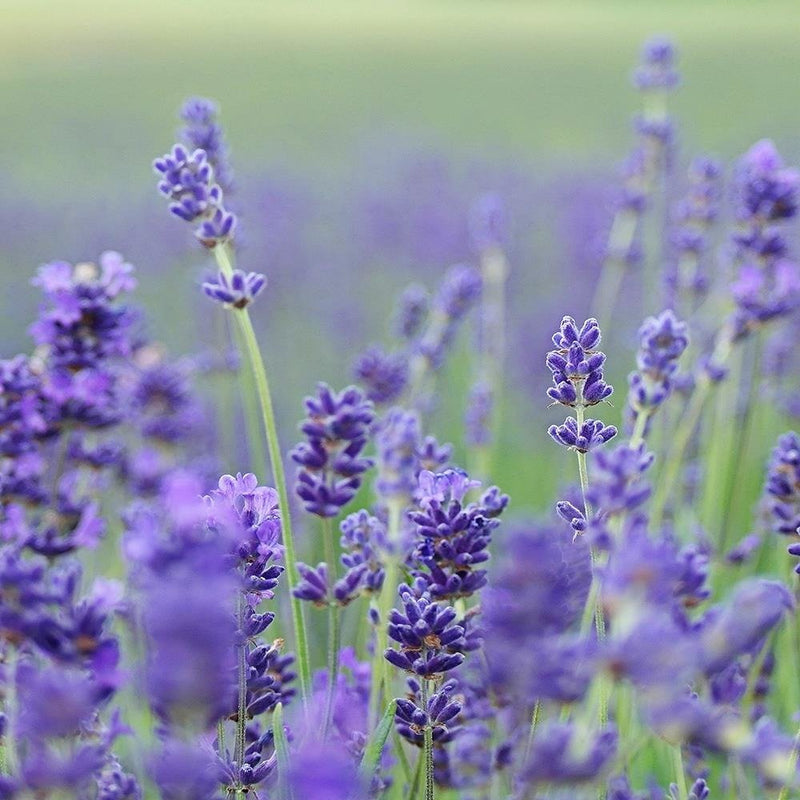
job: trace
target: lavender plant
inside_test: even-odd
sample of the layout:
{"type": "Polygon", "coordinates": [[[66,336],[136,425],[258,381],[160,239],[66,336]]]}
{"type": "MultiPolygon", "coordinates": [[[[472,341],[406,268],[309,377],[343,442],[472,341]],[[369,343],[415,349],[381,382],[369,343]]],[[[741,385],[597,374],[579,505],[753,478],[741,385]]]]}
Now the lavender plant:
{"type": "Polygon", "coordinates": [[[33,352],[0,360],[0,798],[105,800],[180,799],[470,800],[592,798],[611,800],[708,800],[714,797],[787,800],[800,790],[800,733],[791,734],[800,705],[796,565],[782,552],[800,558],[800,438],[759,392],[759,360],[737,359],[766,325],[796,330],[800,284],[783,224],[797,216],[799,179],[766,140],[756,144],[736,167],[729,246],[713,258],[712,229],[730,223],[718,186],[722,167],[707,160],[693,160],[686,191],[673,209],[660,209],[677,150],[664,101],[677,80],[670,43],[650,41],[634,80],[644,93],[645,113],[636,121],[640,145],[611,227],[613,241],[596,291],[612,308],[628,264],[663,244],[644,212],[655,207],[673,227],[663,275],[675,306],[643,321],[637,350],[615,352],[612,363],[633,365],[625,408],[614,410],[598,320],[563,317],[547,358],[550,399],[570,412],[548,435],[578,458],[578,485],[563,487],[552,514],[530,521],[524,490],[511,499],[496,485],[519,475],[530,493],[560,462],[525,439],[525,428],[495,440],[499,405],[514,409],[514,387],[505,370],[506,280],[512,247],[498,195],[484,195],[462,221],[479,264],[450,268],[433,293],[415,283],[402,292],[392,319],[392,345],[368,349],[355,364],[359,384],[336,392],[323,382],[307,401],[301,441],[289,454],[298,469],[293,493],[308,516],[321,519],[296,538],[271,393],[250,312],[264,307],[265,274],[234,265],[240,227],[227,204],[234,185],[216,104],[196,97],[183,108],[181,142],[154,165],[173,216],[188,223],[217,268],[201,282],[207,310],[230,322],[251,377],[242,381],[247,438],[264,438],[271,463],[227,475],[203,388],[202,357],[174,358],[149,337],[129,297],[136,285],[132,267],[117,252],[104,252],[98,264],[51,262],[33,278],[44,300],[32,327],[33,352]],[[452,343],[472,308],[478,311],[478,336],[465,368],[452,343]],[[328,647],[305,628],[305,605],[328,608],[328,647]],[[464,439],[444,446],[429,431],[454,430],[467,407],[464,439]],[[717,436],[725,428],[754,428],[763,423],[765,436],[717,436]],[[496,444],[523,441],[524,461],[496,444]],[[724,402],[710,410],[706,400],[717,385],[724,402]],[[729,477],[744,500],[734,503],[725,492],[729,477]],[[610,423],[586,417],[601,402],[610,423]],[[255,476],[271,466],[274,489],[255,476]],[[718,506],[722,517],[710,525],[705,514],[718,506]]]}

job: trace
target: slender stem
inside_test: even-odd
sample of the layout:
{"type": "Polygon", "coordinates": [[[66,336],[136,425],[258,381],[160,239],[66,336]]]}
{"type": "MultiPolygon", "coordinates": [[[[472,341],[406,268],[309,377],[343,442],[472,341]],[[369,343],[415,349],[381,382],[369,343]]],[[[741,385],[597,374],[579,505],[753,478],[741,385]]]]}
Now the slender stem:
{"type": "MultiPolygon", "coordinates": [[[[273,475],[279,500],[286,568],[290,586],[298,582],[295,548],[292,530],[291,513],[282,458],[278,439],[276,422],[266,370],[248,311],[244,308],[235,310],[234,316],[243,336],[244,347],[251,367],[259,398],[273,475]]],[[[311,675],[308,642],[302,605],[299,599],[290,594],[290,604],[295,640],[298,670],[303,698],[307,703],[311,685],[311,675]]],[[[230,275],[233,269],[226,248],[219,246],[213,249],[221,270],[230,275]]]]}
{"type": "Polygon", "coordinates": [[[798,728],[793,741],[793,745],[787,763],[787,779],[783,784],[777,797],[777,800],[787,800],[790,785],[792,782],[797,768],[798,758],[800,755],[800,728],[798,728]]]}
{"type": "MultiPolygon", "coordinates": [[[[425,800],[435,800],[435,791],[433,762],[432,725],[426,724],[423,735],[424,739],[423,744],[423,750],[425,777],[425,800]]],[[[421,700],[423,708],[427,713],[428,697],[428,680],[423,678],[421,681],[421,700]]]]}
{"type": "MultiPolygon", "coordinates": [[[[239,386],[241,393],[241,401],[247,435],[247,446],[251,469],[255,474],[260,474],[267,464],[267,455],[264,448],[264,436],[262,436],[260,413],[258,401],[258,394],[254,382],[254,377],[251,370],[239,370],[239,386]]],[[[234,329],[238,347],[240,351],[244,351],[244,342],[238,324],[234,329]]]]}
{"type": "Polygon", "coordinates": [[[224,720],[220,719],[217,724],[217,745],[219,756],[224,759],[226,757],[225,750],[225,733],[224,720]]]}
{"type": "Polygon", "coordinates": [[[277,794],[278,800],[292,800],[292,793],[288,782],[289,750],[283,723],[283,704],[278,703],[273,713],[273,732],[277,762],[277,794]]]}
{"type": "Polygon", "coordinates": [[[3,709],[6,721],[3,739],[3,771],[14,777],[18,772],[18,762],[16,748],[16,726],[18,710],[17,705],[17,682],[16,678],[18,654],[16,648],[7,643],[4,667],[4,674],[5,680],[3,709]]]}
{"type": "Polygon", "coordinates": [[[636,420],[629,444],[630,448],[634,449],[640,445],[644,440],[645,432],[648,420],[651,414],[650,410],[642,410],[637,413],[636,420]]]}
{"type": "Polygon", "coordinates": [[[240,773],[243,764],[246,744],[246,703],[247,681],[247,641],[244,635],[243,627],[246,602],[243,593],[239,592],[237,598],[237,617],[241,642],[237,644],[237,681],[238,693],[236,735],[234,754],[234,760],[240,773]]]}
{"type": "Polygon", "coordinates": [[[531,716],[531,722],[525,748],[524,759],[524,763],[527,763],[530,753],[541,711],[541,701],[537,699],[534,706],[531,716]]]}
{"type": "MultiPolygon", "coordinates": [[[[340,641],[341,632],[340,623],[340,617],[341,609],[335,601],[331,600],[328,607],[328,681],[323,722],[323,739],[327,734],[331,723],[338,676],[340,641]]],[[[335,553],[333,528],[331,518],[323,518],[323,535],[325,555],[332,584],[336,579],[336,565],[337,561],[335,553]]]]}
{"type": "Polygon", "coordinates": [[[424,752],[421,752],[417,759],[412,783],[411,784],[409,792],[409,800],[415,800],[417,798],[421,775],[425,758],[424,752]]]}
{"type": "Polygon", "coordinates": [[[681,745],[675,745],[672,747],[673,763],[673,767],[674,775],[678,789],[678,800],[688,800],[688,790],[683,762],[681,745]]]}
{"type": "MultiPolygon", "coordinates": [[[[387,632],[388,618],[395,600],[398,581],[400,572],[398,558],[395,552],[388,552],[386,556],[384,581],[378,599],[378,608],[379,620],[376,627],[375,650],[375,657],[380,665],[374,664],[372,669],[369,706],[369,729],[372,730],[377,723],[378,711],[381,705],[381,687],[387,700],[391,689],[392,667],[383,655],[388,646],[388,636],[387,632]]],[[[398,500],[389,503],[387,540],[395,548],[398,543],[403,505],[398,500]]]]}
{"type": "Polygon", "coordinates": [[[760,377],[762,338],[757,331],[752,347],[753,355],[746,399],[746,404],[743,410],[743,416],[734,427],[736,434],[735,443],[732,454],[732,464],[722,512],[721,535],[723,548],[725,544],[725,536],[728,530],[735,495],[739,494],[738,487],[742,485],[746,458],[753,437],[755,414],[760,386],[760,377]]]}

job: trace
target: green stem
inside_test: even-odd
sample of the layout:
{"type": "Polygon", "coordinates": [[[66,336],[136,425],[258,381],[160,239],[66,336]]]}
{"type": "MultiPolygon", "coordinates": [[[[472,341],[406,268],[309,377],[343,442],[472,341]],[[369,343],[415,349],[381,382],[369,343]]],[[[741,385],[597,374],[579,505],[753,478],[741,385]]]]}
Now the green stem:
{"type": "MultiPolygon", "coordinates": [[[[331,598],[328,608],[328,681],[323,722],[323,738],[327,735],[331,722],[338,675],[341,629],[340,606],[331,598]]],[[[337,571],[336,567],[337,561],[335,552],[332,522],[330,518],[323,518],[323,535],[325,556],[330,573],[331,583],[335,583],[337,571]]]]}
{"type": "Polygon", "coordinates": [[[787,763],[787,778],[782,786],[776,800],[787,800],[790,785],[793,781],[795,775],[800,754],[800,727],[796,733],[793,741],[793,745],[787,763]]]}
{"type": "MultiPolygon", "coordinates": [[[[234,760],[240,772],[243,765],[246,743],[246,702],[247,680],[247,643],[245,638],[237,646],[237,672],[238,694],[236,732],[236,736],[234,752],[234,760]]],[[[239,592],[237,598],[237,618],[241,636],[244,637],[243,630],[245,599],[243,594],[239,592]]],[[[240,793],[237,788],[237,797],[240,793]]]]}
{"type": "Polygon", "coordinates": [[[678,800],[688,800],[688,790],[685,771],[683,763],[681,745],[675,745],[672,747],[673,767],[675,781],[678,788],[678,800]]]}
{"type": "MultiPolygon", "coordinates": [[[[291,513],[272,400],[266,370],[247,308],[234,309],[234,316],[242,334],[244,347],[254,378],[259,398],[270,460],[279,500],[286,568],[289,586],[297,585],[299,579],[291,520],[291,513]]],[[[305,703],[309,698],[311,683],[311,675],[308,642],[302,605],[299,599],[290,594],[290,604],[301,690],[305,703]]],[[[230,275],[233,269],[226,248],[217,245],[214,250],[218,265],[223,272],[230,275]]]]}
{"type": "Polygon", "coordinates": [[[277,764],[277,794],[278,800],[292,800],[292,793],[288,782],[289,750],[283,723],[283,705],[279,702],[273,711],[273,732],[277,764]]]}
{"type": "Polygon", "coordinates": [[[630,448],[634,449],[644,442],[644,436],[648,420],[651,414],[650,410],[642,410],[637,413],[636,420],[629,444],[630,448]]]}
{"type": "Polygon", "coordinates": [[[524,763],[527,763],[537,727],[541,711],[541,701],[537,699],[534,706],[531,716],[531,722],[525,748],[524,759],[524,763]]]}
{"type": "Polygon", "coordinates": [[[417,759],[412,783],[411,784],[409,792],[409,796],[410,800],[416,800],[418,793],[421,775],[425,758],[424,752],[422,751],[417,759]]]}
{"type": "MultiPolygon", "coordinates": [[[[435,800],[435,791],[433,761],[432,726],[427,724],[424,730],[423,752],[425,776],[425,800],[435,800]]],[[[428,681],[424,677],[421,681],[421,701],[423,709],[427,712],[428,698],[428,681]]]]}
{"type": "Polygon", "coordinates": [[[760,387],[760,375],[762,340],[760,332],[756,332],[752,347],[753,353],[746,403],[743,413],[743,417],[738,424],[733,425],[736,435],[736,439],[732,454],[732,467],[723,505],[721,529],[721,549],[725,548],[726,543],[725,539],[729,526],[735,496],[740,496],[739,487],[743,485],[743,473],[747,456],[753,436],[754,422],[756,418],[755,412],[758,401],[758,394],[760,387]]]}
{"type": "Polygon", "coordinates": [[[18,773],[18,762],[16,750],[16,725],[18,709],[17,707],[16,678],[18,653],[12,645],[7,644],[4,668],[5,678],[3,710],[6,718],[6,725],[3,737],[3,747],[2,756],[4,772],[15,777],[18,773]]]}
{"type": "MultiPolygon", "coordinates": [[[[251,469],[256,474],[260,474],[267,464],[267,455],[264,448],[264,438],[261,433],[261,424],[257,390],[254,381],[252,370],[239,370],[239,386],[241,393],[241,401],[247,435],[247,443],[251,469]]],[[[239,326],[234,326],[237,346],[241,353],[244,349],[244,343],[239,326]]]]}
{"type": "MultiPolygon", "coordinates": [[[[378,609],[379,619],[376,630],[375,658],[379,660],[380,668],[375,663],[372,668],[369,707],[369,730],[373,730],[377,720],[378,710],[381,705],[381,688],[387,701],[391,692],[391,664],[382,656],[388,645],[388,636],[387,631],[388,617],[394,604],[400,571],[398,559],[394,552],[386,553],[384,581],[378,599],[378,609]]],[[[387,537],[390,544],[396,546],[399,539],[401,517],[403,508],[399,501],[390,502],[388,512],[389,516],[387,537]]]]}

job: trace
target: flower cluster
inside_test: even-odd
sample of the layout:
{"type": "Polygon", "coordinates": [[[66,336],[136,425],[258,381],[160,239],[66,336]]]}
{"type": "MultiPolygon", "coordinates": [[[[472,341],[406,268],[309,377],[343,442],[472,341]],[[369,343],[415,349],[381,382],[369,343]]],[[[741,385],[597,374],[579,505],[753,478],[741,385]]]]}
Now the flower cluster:
{"type": "MultiPolygon", "coordinates": [[[[603,368],[606,356],[595,348],[600,344],[601,334],[596,319],[587,319],[579,329],[573,317],[566,316],[562,320],[559,331],[552,338],[555,349],[548,353],[546,363],[551,372],[554,386],[547,390],[548,396],[556,403],[581,410],[606,400],[613,393],[613,388],[604,381],[603,368]]],[[[565,447],[585,453],[596,448],[615,436],[618,430],[613,426],[607,426],[598,420],[568,418],[563,425],[550,427],[548,432],[554,440],[565,447]]]]}
{"type": "Polygon", "coordinates": [[[335,517],[346,504],[352,500],[361,484],[363,473],[373,465],[372,460],[360,455],[367,442],[370,427],[374,418],[373,406],[356,387],[349,387],[337,394],[324,383],[320,383],[316,397],[307,397],[305,401],[308,417],[301,425],[301,430],[307,439],[292,450],[291,457],[299,466],[296,491],[308,512],[323,517],[335,517]]]}
{"type": "Polygon", "coordinates": [[[628,405],[636,420],[642,414],[648,419],[653,413],[670,395],[672,388],[672,378],[677,369],[677,361],[688,345],[688,325],[678,320],[671,310],[663,311],[658,317],[650,317],[645,320],[639,330],[640,345],[637,354],[637,370],[629,375],[629,386],[628,405]]]}

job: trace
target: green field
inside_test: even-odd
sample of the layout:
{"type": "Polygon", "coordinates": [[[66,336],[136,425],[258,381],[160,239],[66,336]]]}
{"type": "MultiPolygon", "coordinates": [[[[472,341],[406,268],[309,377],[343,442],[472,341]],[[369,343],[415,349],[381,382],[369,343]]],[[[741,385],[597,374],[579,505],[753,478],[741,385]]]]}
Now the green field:
{"type": "Polygon", "coordinates": [[[797,76],[800,71],[800,5],[795,2],[685,2],[681,0],[568,2],[266,2],[262,0],[95,2],[56,3],[51,0],[0,3],[0,98],[4,112],[1,167],[9,177],[54,197],[94,191],[127,191],[149,180],[149,160],[169,145],[175,108],[187,94],[202,93],[219,99],[241,173],[254,162],[336,173],[353,158],[364,138],[391,131],[438,143],[456,153],[488,150],[552,162],[586,160],[598,154],[616,159],[627,144],[627,124],[637,101],[626,80],[641,41],[656,32],[673,36],[680,48],[685,84],[676,103],[685,143],[731,155],[767,134],[786,147],[796,147],[800,118],[797,76]]]}

